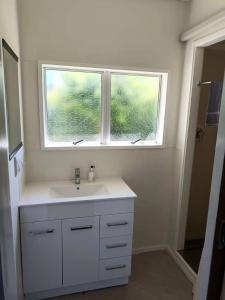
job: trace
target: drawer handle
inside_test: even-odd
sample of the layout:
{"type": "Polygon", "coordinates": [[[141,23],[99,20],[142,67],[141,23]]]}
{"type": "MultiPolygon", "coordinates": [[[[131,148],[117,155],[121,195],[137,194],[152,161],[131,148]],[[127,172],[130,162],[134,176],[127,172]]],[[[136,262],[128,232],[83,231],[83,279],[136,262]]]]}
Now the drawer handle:
{"type": "Polygon", "coordinates": [[[122,244],[118,244],[106,245],[107,250],[108,249],[112,249],[115,248],[126,247],[127,245],[127,243],[120,243],[122,244]]]}
{"type": "Polygon", "coordinates": [[[107,226],[110,227],[117,226],[128,225],[128,222],[126,221],[122,222],[117,222],[111,223],[107,223],[107,226]]]}
{"type": "Polygon", "coordinates": [[[47,230],[33,231],[28,232],[33,235],[36,235],[49,234],[54,232],[54,229],[49,229],[47,230]]]}
{"type": "Polygon", "coordinates": [[[69,228],[71,229],[71,231],[81,230],[92,229],[93,227],[93,225],[87,225],[87,226],[73,227],[69,228]]]}
{"type": "Polygon", "coordinates": [[[126,268],[126,264],[122,264],[120,265],[108,267],[105,267],[105,270],[108,271],[113,270],[126,268]]]}

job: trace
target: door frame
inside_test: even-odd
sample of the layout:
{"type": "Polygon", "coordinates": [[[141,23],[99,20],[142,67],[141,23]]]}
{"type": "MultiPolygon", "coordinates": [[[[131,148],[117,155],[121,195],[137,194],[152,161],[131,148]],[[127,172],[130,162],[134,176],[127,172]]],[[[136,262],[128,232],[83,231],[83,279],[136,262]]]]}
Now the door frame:
{"type": "Polygon", "coordinates": [[[183,249],[185,240],[185,235],[188,211],[188,207],[193,163],[195,142],[195,133],[197,121],[198,107],[198,100],[196,96],[199,94],[198,80],[194,73],[195,69],[196,58],[198,57],[199,49],[212,45],[221,41],[225,40],[225,10],[220,13],[212,17],[182,34],[180,40],[186,44],[184,67],[182,87],[181,98],[180,111],[176,149],[176,179],[178,183],[177,192],[178,198],[176,216],[175,241],[174,245],[175,251],[183,249]]]}

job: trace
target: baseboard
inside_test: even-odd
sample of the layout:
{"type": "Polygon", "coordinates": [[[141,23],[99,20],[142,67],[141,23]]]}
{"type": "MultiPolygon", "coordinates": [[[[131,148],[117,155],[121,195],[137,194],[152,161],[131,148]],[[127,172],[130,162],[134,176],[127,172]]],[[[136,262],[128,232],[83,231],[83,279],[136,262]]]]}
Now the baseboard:
{"type": "Polygon", "coordinates": [[[156,245],[152,246],[148,246],[135,248],[133,250],[133,255],[144,253],[158,251],[167,250],[168,246],[166,245],[156,245]]]}
{"type": "Polygon", "coordinates": [[[181,270],[186,276],[193,284],[194,285],[196,283],[197,275],[192,269],[178,252],[174,250],[169,247],[166,248],[168,249],[166,249],[168,253],[173,259],[181,270]]]}

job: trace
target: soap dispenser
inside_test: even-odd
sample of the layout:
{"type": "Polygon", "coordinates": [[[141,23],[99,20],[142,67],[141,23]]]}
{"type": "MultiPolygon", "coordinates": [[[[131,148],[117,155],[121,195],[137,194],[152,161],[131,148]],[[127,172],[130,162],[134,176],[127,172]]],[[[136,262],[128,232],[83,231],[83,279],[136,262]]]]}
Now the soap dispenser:
{"type": "Polygon", "coordinates": [[[93,182],[95,178],[95,169],[94,171],[95,167],[96,166],[91,165],[90,168],[88,175],[88,180],[89,182],[93,182]]]}

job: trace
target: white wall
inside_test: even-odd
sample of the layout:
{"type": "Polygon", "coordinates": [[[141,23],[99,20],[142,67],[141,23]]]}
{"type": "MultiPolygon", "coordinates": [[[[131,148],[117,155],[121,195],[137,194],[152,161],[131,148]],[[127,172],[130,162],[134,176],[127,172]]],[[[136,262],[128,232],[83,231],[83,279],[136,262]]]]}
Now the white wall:
{"type": "Polygon", "coordinates": [[[26,172],[28,181],[59,179],[67,179],[72,178],[74,167],[80,167],[84,178],[87,174],[87,169],[91,162],[96,165],[97,176],[122,176],[139,196],[136,202],[134,237],[134,246],[139,247],[166,244],[168,239],[171,203],[173,197],[174,159],[174,150],[179,104],[181,72],[183,61],[183,45],[179,43],[179,35],[183,30],[183,21],[186,15],[187,4],[172,0],[63,0],[20,0],[20,21],[22,70],[24,101],[25,138],[26,154],[26,172]],[[38,96],[37,65],[38,60],[45,60],[81,63],[136,68],[166,69],[170,70],[166,135],[166,149],[144,150],[49,151],[40,151],[40,142],[38,96]]]}
{"type": "Polygon", "coordinates": [[[17,5],[17,0],[1,0],[0,3],[0,37],[5,39],[7,41],[17,54],[19,54],[19,41],[18,26],[17,5]]]}
{"type": "Polygon", "coordinates": [[[205,20],[215,14],[221,12],[221,10],[225,10],[225,1],[223,0],[191,0],[187,22],[187,28],[189,28],[205,20]]]}

